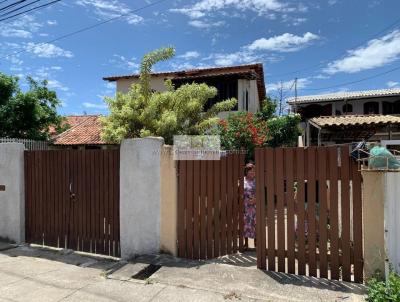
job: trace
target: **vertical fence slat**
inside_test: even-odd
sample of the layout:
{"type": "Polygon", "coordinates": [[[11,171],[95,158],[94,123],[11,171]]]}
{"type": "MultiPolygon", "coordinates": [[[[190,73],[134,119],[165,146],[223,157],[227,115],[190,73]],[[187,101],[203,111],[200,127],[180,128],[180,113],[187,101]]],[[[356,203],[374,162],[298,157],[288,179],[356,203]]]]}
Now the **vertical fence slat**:
{"type": "Polygon", "coordinates": [[[306,263],[305,254],[306,250],[305,243],[305,169],[306,163],[305,150],[302,148],[296,148],[297,174],[297,189],[296,200],[297,200],[295,209],[297,216],[297,224],[296,229],[298,257],[298,275],[305,275],[306,271],[306,263]]]}
{"type": "Polygon", "coordinates": [[[214,184],[214,257],[217,257],[221,255],[220,248],[220,242],[221,242],[220,238],[221,234],[220,230],[221,226],[220,222],[221,208],[221,196],[220,192],[221,188],[220,169],[221,171],[221,161],[219,160],[220,161],[215,161],[214,166],[214,173],[215,177],[214,184]]]}
{"type": "Polygon", "coordinates": [[[352,170],[353,202],[353,230],[354,252],[354,282],[363,282],[363,257],[362,234],[362,201],[361,178],[361,173],[358,169],[358,164],[352,161],[352,170]]]}
{"type": "Polygon", "coordinates": [[[239,215],[239,251],[242,252],[244,251],[244,173],[245,155],[241,153],[239,157],[239,162],[240,160],[239,167],[239,211],[238,209],[239,215]]]}
{"type": "Polygon", "coordinates": [[[264,159],[266,163],[265,168],[266,169],[264,183],[266,185],[267,197],[267,221],[268,239],[268,243],[267,247],[268,251],[268,270],[272,271],[276,271],[275,258],[275,246],[276,241],[275,230],[275,184],[274,186],[275,178],[275,171],[274,164],[275,160],[274,149],[270,148],[266,148],[264,152],[264,159]]]}
{"type": "Polygon", "coordinates": [[[330,202],[329,206],[330,210],[329,212],[330,232],[330,263],[331,279],[339,280],[339,242],[338,213],[338,147],[329,147],[328,151],[329,155],[329,171],[330,177],[329,181],[330,187],[330,202]]]}
{"type": "Polygon", "coordinates": [[[186,252],[186,225],[185,221],[186,203],[186,176],[187,178],[186,169],[186,161],[178,161],[178,184],[179,188],[178,195],[178,256],[182,258],[187,257],[186,252]]]}
{"type": "Polygon", "coordinates": [[[193,180],[194,176],[193,169],[193,161],[188,161],[187,164],[187,190],[186,188],[187,196],[186,200],[187,204],[186,220],[187,236],[187,257],[190,259],[194,258],[193,253],[193,199],[193,180]]]}
{"type": "Polygon", "coordinates": [[[207,233],[206,214],[207,216],[206,209],[206,201],[207,179],[209,176],[207,173],[207,161],[201,160],[200,162],[199,160],[200,170],[200,222],[200,259],[206,259],[207,245],[207,233]]]}
{"type": "Polygon", "coordinates": [[[349,147],[344,145],[341,149],[340,160],[341,158],[341,201],[342,223],[342,234],[341,238],[342,248],[342,272],[344,281],[351,281],[351,275],[350,246],[350,187],[350,177],[349,172],[350,168],[349,163],[350,158],[349,155],[349,147]]]}
{"type": "Polygon", "coordinates": [[[199,259],[200,257],[200,227],[199,229],[200,221],[200,208],[199,204],[200,190],[200,161],[196,160],[195,160],[193,166],[194,164],[194,177],[193,186],[194,184],[193,195],[194,193],[193,202],[194,206],[193,207],[193,214],[194,212],[193,221],[193,255],[194,259],[199,259]]]}
{"type": "Polygon", "coordinates": [[[227,254],[227,236],[226,229],[227,217],[226,219],[227,213],[227,158],[225,157],[224,156],[221,160],[221,214],[221,255],[223,255],[227,254]]]}
{"type": "Polygon", "coordinates": [[[213,210],[215,206],[214,203],[214,192],[213,188],[214,182],[214,161],[207,161],[207,259],[209,259],[213,257],[214,244],[213,239],[214,230],[213,229],[213,221],[214,219],[213,214],[213,210]]]}
{"type": "Polygon", "coordinates": [[[233,196],[233,190],[232,186],[233,178],[233,157],[232,155],[228,155],[227,161],[227,188],[226,186],[227,192],[227,254],[231,254],[232,252],[232,218],[233,196]]]}
{"type": "Polygon", "coordinates": [[[239,175],[239,155],[237,154],[233,154],[233,180],[232,184],[233,196],[232,219],[233,233],[233,253],[236,253],[238,250],[238,209],[239,195],[238,197],[239,191],[239,185],[238,181],[239,175]]]}
{"type": "Polygon", "coordinates": [[[295,163],[294,158],[294,148],[287,148],[284,155],[286,160],[285,165],[286,179],[286,183],[287,199],[286,197],[287,205],[287,228],[286,232],[287,236],[287,245],[288,267],[288,273],[293,274],[295,273],[295,231],[294,208],[294,172],[295,163]]]}
{"type": "Polygon", "coordinates": [[[284,203],[284,165],[283,148],[279,148],[275,150],[276,154],[275,161],[276,173],[275,178],[276,186],[276,190],[277,204],[276,202],[277,210],[277,240],[278,248],[277,246],[278,264],[278,272],[285,272],[285,226],[284,203]]]}
{"type": "Polygon", "coordinates": [[[327,149],[324,147],[316,149],[318,150],[317,158],[318,156],[318,177],[319,215],[319,236],[318,241],[320,278],[327,278],[328,276],[327,243],[327,223],[328,225],[327,216],[327,186],[326,182],[327,160],[327,149]]]}
{"type": "Polygon", "coordinates": [[[267,258],[266,251],[267,246],[266,237],[266,230],[265,203],[266,198],[265,193],[265,171],[266,167],[265,156],[265,150],[261,149],[257,149],[256,152],[256,217],[256,237],[258,241],[256,246],[257,254],[257,264],[258,268],[263,269],[267,269],[266,256],[267,258]]]}
{"type": "Polygon", "coordinates": [[[308,167],[307,180],[307,215],[308,230],[307,234],[308,248],[308,256],[309,272],[310,276],[317,276],[316,257],[316,192],[316,147],[309,147],[307,150],[308,167]]]}

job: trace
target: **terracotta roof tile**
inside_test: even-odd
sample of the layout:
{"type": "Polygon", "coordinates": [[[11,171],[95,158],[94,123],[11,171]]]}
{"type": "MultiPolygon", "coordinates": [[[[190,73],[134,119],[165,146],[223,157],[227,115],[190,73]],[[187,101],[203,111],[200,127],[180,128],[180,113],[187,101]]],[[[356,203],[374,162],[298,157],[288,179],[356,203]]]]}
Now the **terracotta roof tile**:
{"type": "Polygon", "coordinates": [[[400,116],[392,115],[343,115],[341,116],[326,116],[313,118],[309,120],[312,124],[322,128],[330,127],[353,126],[377,125],[400,124],[400,116]]]}
{"type": "Polygon", "coordinates": [[[100,119],[101,116],[70,116],[66,119],[76,123],[74,126],[54,138],[54,145],[96,145],[107,144],[101,140],[101,131],[102,129],[100,119]]]}

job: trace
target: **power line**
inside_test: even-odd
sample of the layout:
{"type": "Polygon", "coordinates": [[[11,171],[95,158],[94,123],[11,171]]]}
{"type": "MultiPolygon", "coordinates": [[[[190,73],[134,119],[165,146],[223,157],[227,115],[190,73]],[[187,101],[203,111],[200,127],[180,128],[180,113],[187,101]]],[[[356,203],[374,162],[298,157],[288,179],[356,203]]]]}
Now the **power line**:
{"type": "Polygon", "coordinates": [[[0,17],[3,16],[5,16],[18,11],[26,7],[36,3],[42,0],[36,0],[34,1],[29,3],[15,9],[7,12],[3,14],[0,15],[0,17]]]}
{"type": "MultiPolygon", "coordinates": [[[[136,9],[132,10],[131,10],[127,13],[108,19],[80,29],[44,42],[38,43],[37,46],[39,46],[56,42],[61,40],[81,33],[111,22],[123,17],[130,15],[133,13],[140,11],[159,4],[168,0],[159,0],[136,9]]],[[[4,59],[9,57],[12,56],[29,51],[26,49],[22,49],[22,50],[14,52],[4,56],[0,57],[0,59],[4,59]]]]}
{"type": "Polygon", "coordinates": [[[2,0],[4,1],[0,1],[0,5],[1,4],[8,1],[9,0],[2,0]]]}
{"type": "MultiPolygon", "coordinates": [[[[375,38],[390,29],[396,25],[400,22],[400,18],[398,18],[392,23],[383,29],[376,33],[370,37],[364,40],[353,47],[351,47],[352,49],[357,48],[361,46],[372,39],[375,38]]],[[[297,74],[301,72],[311,70],[315,67],[323,66],[326,63],[318,63],[312,65],[305,68],[304,68],[289,72],[275,75],[271,76],[273,78],[280,77],[288,75],[297,74]]],[[[342,57],[344,55],[342,54],[339,55],[331,58],[329,61],[333,61],[338,59],[342,57]]]]}
{"type": "Polygon", "coordinates": [[[0,11],[8,10],[7,9],[15,6],[22,3],[28,1],[26,0],[20,0],[1,8],[0,7],[0,11]]]}
{"type": "Polygon", "coordinates": [[[395,71],[400,70],[400,66],[397,67],[384,72],[380,73],[367,77],[357,80],[339,84],[334,85],[320,88],[305,88],[302,90],[312,91],[316,91],[323,90],[340,87],[343,86],[350,85],[358,83],[372,79],[388,74],[395,71]]]}
{"type": "Polygon", "coordinates": [[[41,9],[46,7],[57,3],[61,1],[62,0],[54,0],[54,1],[38,6],[35,7],[25,11],[15,14],[12,16],[7,17],[2,19],[0,19],[0,22],[3,21],[13,18],[20,15],[25,14],[29,12],[41,9]]]}

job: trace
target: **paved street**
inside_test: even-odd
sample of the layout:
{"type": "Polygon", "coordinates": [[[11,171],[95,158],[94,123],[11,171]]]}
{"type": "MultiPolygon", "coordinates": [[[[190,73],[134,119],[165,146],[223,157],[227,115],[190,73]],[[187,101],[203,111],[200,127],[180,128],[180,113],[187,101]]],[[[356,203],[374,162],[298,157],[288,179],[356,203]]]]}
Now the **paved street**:
{"type": "Polygon", "coordinates": [[[179,260],[168,256],[150,256],[138,258],[133,263],[125,263],[103,258],[95,258],[66,251],[50,250],[29,247],[27,246],[14,248],[0,243],[0,301],[168,301],[308,301],[363,301],[363,288],[359,285],[334,282],[312,278],[292,276],[274,273],[265,273],[255,268],[255,258],[253,254],[240,255],[222,258],[211,262],[191,262],[179,260]],[[157,271],[148,278],[142,271],[150,265],[157,271]]]}

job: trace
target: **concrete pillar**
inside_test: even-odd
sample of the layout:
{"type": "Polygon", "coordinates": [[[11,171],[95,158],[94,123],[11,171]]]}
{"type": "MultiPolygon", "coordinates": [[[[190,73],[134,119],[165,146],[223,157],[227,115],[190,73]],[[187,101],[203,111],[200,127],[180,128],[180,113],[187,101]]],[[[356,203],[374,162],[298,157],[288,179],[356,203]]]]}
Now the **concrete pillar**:
{"type": "Polygon", "coordinates": [[[178,215],[177,170],[176,162],[173,157],[173,150],[172,146],[164,146],[163,149],[161,161],[161,229],[160,247],[161,251],[177,256],[177,251],[178,227],[177,223],[178,215]]]}
{"type": "Polygon", "coordinates": [[[384,201],[385,197],[384,180],[384,172],[372,171],[362,171],[363,183],[363,217],[364,267],[364,275],[366,279],[371,277],[378,272],[383,276],[385,271],[385,258],[384,235],[384,201]]]}
{"type": "Polygon", "coordinates": [[[161,205],[161,155],[164,142],[162,138],[144,138],[142,139],[132,139],[124,140],[121,145],[120,156],[120,233],[121,257],[125,259],[130,259],[137,255],[157,253],[160,251],[160,227],[161,205]]]}
{"type": "Polygon", "coordinates": [[[25,241],[25,199],[24,176],[24,145],[17,143],[0,143],[0,239],[10,241],[16,243],[21,243],[25,241]]]}

